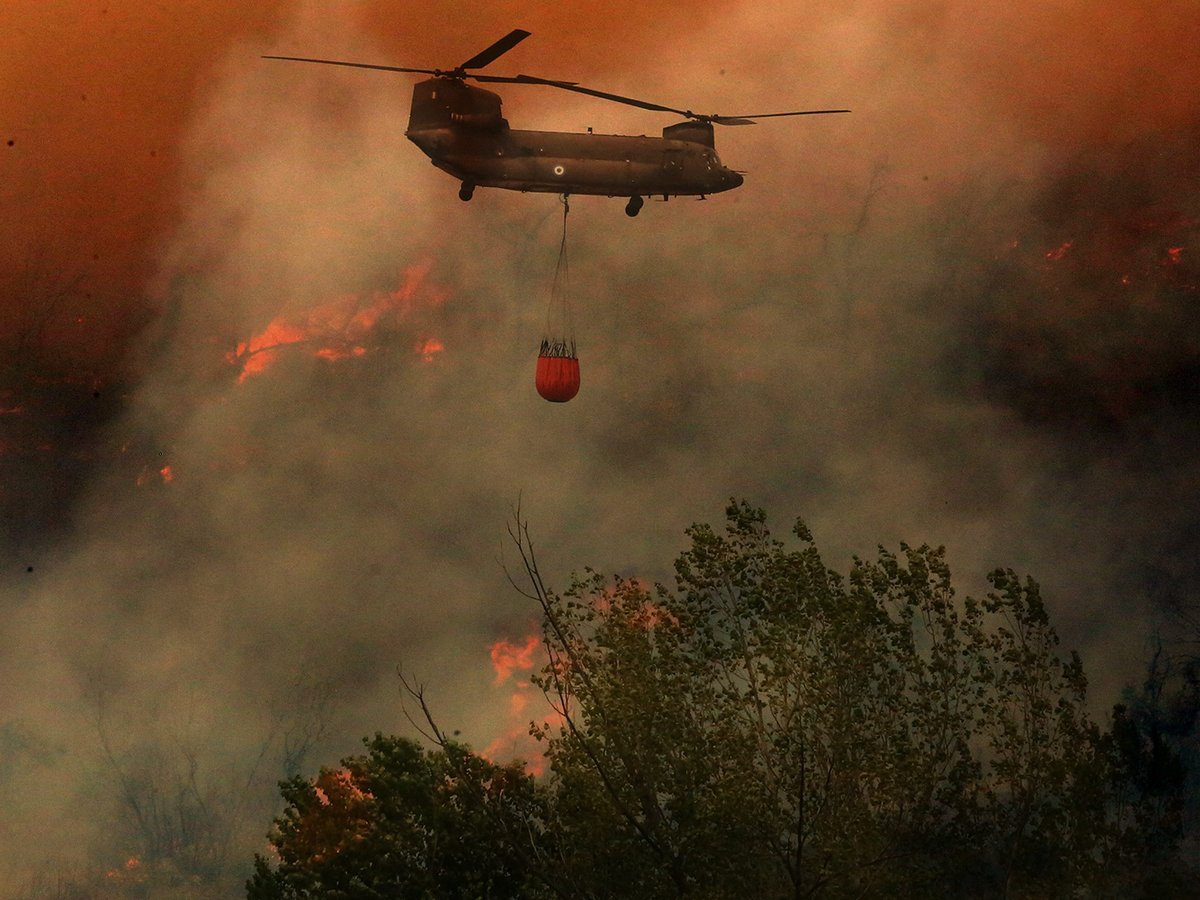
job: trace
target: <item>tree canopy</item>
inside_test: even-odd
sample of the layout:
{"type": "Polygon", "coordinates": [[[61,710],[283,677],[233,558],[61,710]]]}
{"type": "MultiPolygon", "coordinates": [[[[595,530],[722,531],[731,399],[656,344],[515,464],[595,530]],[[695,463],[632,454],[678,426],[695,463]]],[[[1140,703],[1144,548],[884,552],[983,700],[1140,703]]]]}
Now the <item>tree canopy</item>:
{"type": "Polygon", "coordinates": [[[704,524],[687,529],[690,545],[676,560],[673,588],[585,570],[559,593],[544,583],[526,527],[519,520],[512,532],[527,575],[526,594],[540,605],[547,664],[533,677],[557,713],[557,725],[531,724],[550,764],[545,778],[486,761],[439,730],[418,688],[411,691],[428,717],[430,746],[376,735],[366,755],[282,786],[287,807],[270,834],[277,860],[257,859],[249,897],[636,897],[1053,896],[1109,891],[1134,878],[1151,845],[1169,844],[1176,834],[1170,805],[1146,793],[1144,736],[1122,710],[1108,732],[1088,718],[1085,675],[1078,655],[1061,653],[1036,583],[1005,569],[990,574],[991,590],[981,600],[956,596],[943,549],[906,546],[854,562],[844,577],[825,566],[804,523],[796,522],[793,547],[771,536],[763,510],[732,502],[723,534],[704,524]]]}

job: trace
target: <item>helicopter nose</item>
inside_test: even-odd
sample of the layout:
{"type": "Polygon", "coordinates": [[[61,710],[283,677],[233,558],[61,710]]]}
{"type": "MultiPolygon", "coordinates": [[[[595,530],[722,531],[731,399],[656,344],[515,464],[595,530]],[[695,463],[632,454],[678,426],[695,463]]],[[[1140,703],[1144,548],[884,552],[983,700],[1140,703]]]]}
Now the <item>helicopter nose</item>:
{"type": "Polygon", "coordinates": [[[744,180],[741,174],[733,170],[725,169],[722,174],[722,178],[725,189],[733,189],[742,185],[744,180]]]}

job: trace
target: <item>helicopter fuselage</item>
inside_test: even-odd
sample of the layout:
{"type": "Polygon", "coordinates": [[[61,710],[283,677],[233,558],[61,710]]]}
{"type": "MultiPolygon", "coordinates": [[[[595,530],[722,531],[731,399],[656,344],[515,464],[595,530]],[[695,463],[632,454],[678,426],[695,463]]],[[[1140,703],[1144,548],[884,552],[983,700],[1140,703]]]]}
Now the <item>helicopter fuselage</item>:
{"type": "Polygon", "coordinates": [[[659,195],[667,196],[715,194],[741,185],[743,176],[724,167],[713,148],[691,141],[659,137],[516,130],[505,128],[483,130],[465,126],[410,130],[407,136],[442,170],[469,185],[527,191],[628,197],[659,195]]]}
{"type": "Polygon", "coordinates": [[[742,183],[742,175],[723,166],[714,148],[712,125],[687,121],[665,128],[662,137],[519,130],[511,129],[500,113],[500,98],[494,93],[450,79],[436,78],[416,84],[407,136],[441,169],[462,182],[467,194],[477,186],[526,191],[627,197],[692,195],[702,196],[736,188],[742,183]]]}
{"type": "Polygon", "coordinates": [[[270,55],[264,58],[373,70],[431,75],[414,86],[407,136],[441,169],[460,181],[459,198],[470,201],[477,186],[527,191],[628,197],[626,215],[637,216],[646,196],[703,196],[737,188],[744,182],[741,174],[722,165],[715,150],[713,125],[752,125],[758,119],[850,112],[846,109],[813,109],[740,115],[701,115],[688,110],[585,87],[577,83],[526,75],[498,76],[477,73],[531,35],[527,30],[515,29],[453,69],[417,68],[307,57],[270,55]],[[467,79],[483,83],[546,86],[649,110],[676,114],[685,120],[664,128],[661,137],[520,130],[512,130],[501,113],[502,98],[492,91],[466,84],[467,79]]]}

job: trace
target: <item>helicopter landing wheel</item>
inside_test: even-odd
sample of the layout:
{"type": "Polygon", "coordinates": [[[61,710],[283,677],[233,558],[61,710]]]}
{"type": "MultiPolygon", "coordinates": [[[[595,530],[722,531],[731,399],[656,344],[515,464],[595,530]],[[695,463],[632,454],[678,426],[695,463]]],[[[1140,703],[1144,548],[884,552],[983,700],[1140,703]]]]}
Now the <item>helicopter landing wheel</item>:
{"type": "Polygon", "coordinates": [[[625,208],[627,216],[632,217],[636,217],[644,204],[644,201],[642,197],[634,195],[629,200],[625,208]]]}
{"type": "Polygon", "coordinates": [[[475,188],[474,184],[464,181],[459,191],[459,198],[464,202],[469,201],[472,199],[475,188]]]}

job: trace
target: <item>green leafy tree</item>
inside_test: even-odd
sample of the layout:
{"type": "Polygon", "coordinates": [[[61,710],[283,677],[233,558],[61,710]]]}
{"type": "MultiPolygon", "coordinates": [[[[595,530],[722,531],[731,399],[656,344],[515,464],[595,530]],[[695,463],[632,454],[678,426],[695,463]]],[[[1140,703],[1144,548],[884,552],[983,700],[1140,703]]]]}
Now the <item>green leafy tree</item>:
{"type": "Polygon", "coordinates": [[[1062,658],[1036,584],[1001,569],[990,576],[994,590],[981,601],[956,598],[942,549],[902,546],[899,556],[881,549],[877,561],[856,559],[847,579],[826,568],[803,522],[794,529],[801,546],[792,550],[769,534],[762,510],[731,504],[724,535],[703,524],[690,528],[691,547],[677,559],[675,590],[587,573],[561,595],[545,588],[526,531],[516,531],[534,596],[542,606],[549,664],[537,679],[563,717],[564,728],[538,732],[547,742],[564,859],[591,896],[772,896],[1053,895],[1100,884],[1123,853],[1122,828],[1112,814],[1113,759],[1101,732],[1085,713],[1086,680],[1077,656],[1062,658]]]}
{"type": "Polygon", "coordinates": [[[560,594],[544,584],[526,526],[519,519],[512,531],[528,579],[523,591],[540,605],[548,662],[535,679],[558,714],[557,724],[530,726],[545,747],[550,773],[542,781],[484,762],[438,730],[418,690],[436,750],[377,737],[370,758],[344,764],[363,794],[321,830],[316,785],[298,778],[284,786],[290,809],[276,824],[277,869],[259,860],[251,897],[313,896],[314,873],[337,872],[339,891],[354,883],[403,885],[411,894],[359,886],[341,896],[558,896],[595,898],[924,896],[1035,897],[1104,893],[1115,888],[1140,851],[1129,735],[1103,732],[1085,713],[1086,680],[1077,655],[1062,655],[1035,583],[1002,569],[991,574],[992,591],[980,601],[956,596],[942,549],[905,547],[854,563],[845,578],[825,566],[804,523],[797,523],[793,547],[771,537],[763,511],[734,502],[722,534],[704,524],[689,529],[690,547],[677,559],[674,589],[585,571],[560,594]],[[379,756],[383,747],[404,747],[399,756],[379,756]],[[404,774],[381,780],[379,767],[404,774]]]}
{"type": "Polygon", "coordinates": [[[296,900],[300,898],[340,898],[392,900],[438,898],[514,898],[538,896],[529,847],[537,843],[546,814],[544,792],[520,765],[497,766],[438,734],[443,744],[432,751],[409,739],[377,735],[366,743],[368,753],[343,760],[340,769],[323,769],[314,781],[297,776],[280,784],[287,807],[269,835],[278,861],[257,856],[247,895],[252,900],[296,900]]]}

